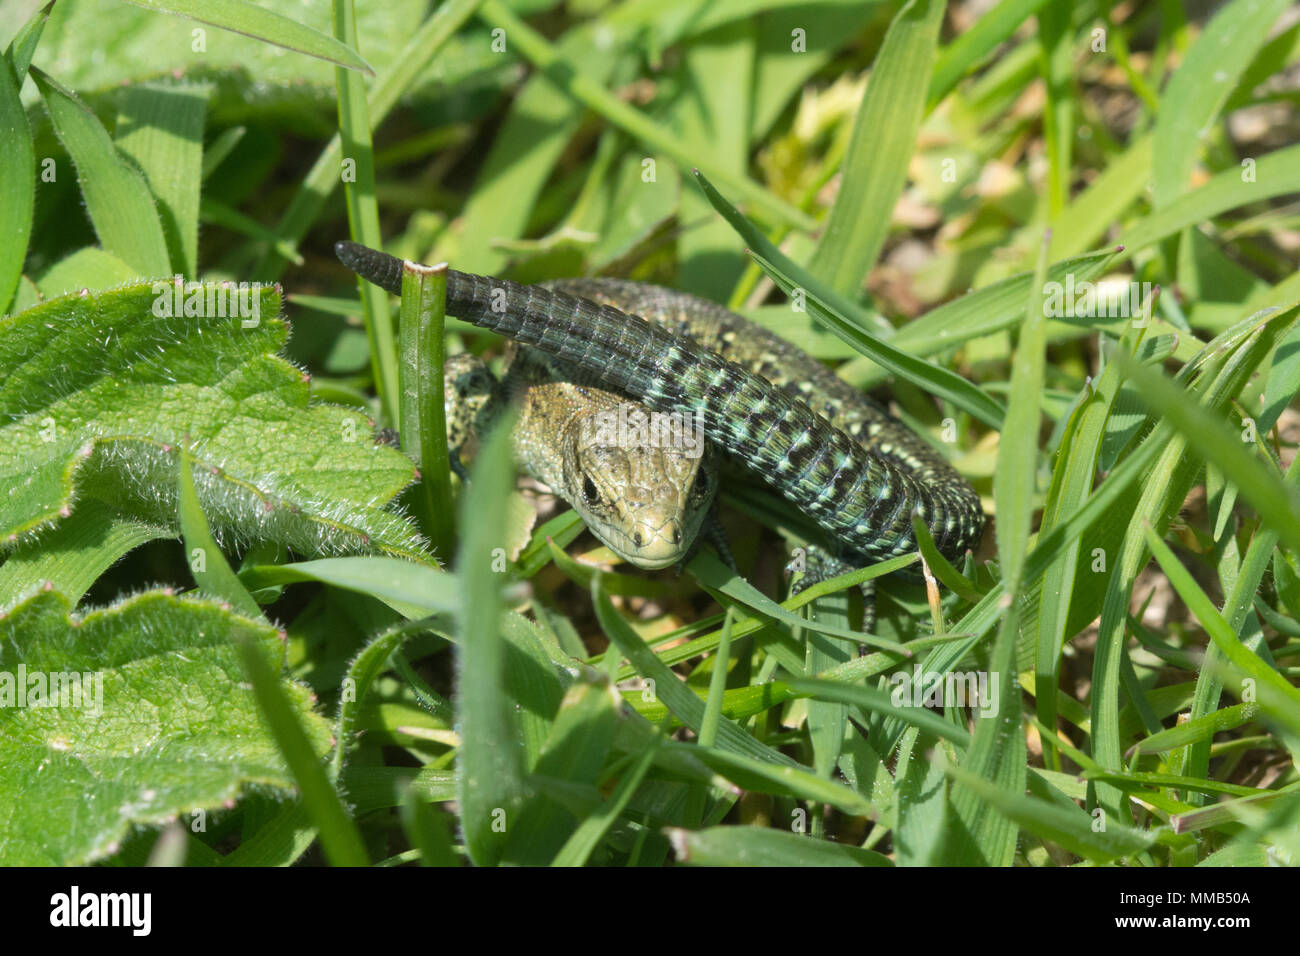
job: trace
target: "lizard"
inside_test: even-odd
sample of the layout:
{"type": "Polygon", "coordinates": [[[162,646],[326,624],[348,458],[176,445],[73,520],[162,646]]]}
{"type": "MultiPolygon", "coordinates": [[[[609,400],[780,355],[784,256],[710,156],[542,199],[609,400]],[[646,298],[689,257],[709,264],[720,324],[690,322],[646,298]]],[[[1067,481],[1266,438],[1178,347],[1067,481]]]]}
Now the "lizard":
{"type": "MultiPolygon", "coordinates": [[[[447,269],[446,312],[546,354],[604,386],[653,410],[692,416],[725,455],[772,488],[820,527],[834,550],[818,557],[809,577],[820,578],[917,550],[911,515],[918,514],[942,555],[951,561],[978,544],[985,522],[979,496],[935,448],[819,361],[773,333],[715,303],[671,289],[616,279],[572,279],[537,287],[447,269]]],[[[334,247],[342,264],[383,289],[400,295],[403,260],[345,240],[334,247]]]]}

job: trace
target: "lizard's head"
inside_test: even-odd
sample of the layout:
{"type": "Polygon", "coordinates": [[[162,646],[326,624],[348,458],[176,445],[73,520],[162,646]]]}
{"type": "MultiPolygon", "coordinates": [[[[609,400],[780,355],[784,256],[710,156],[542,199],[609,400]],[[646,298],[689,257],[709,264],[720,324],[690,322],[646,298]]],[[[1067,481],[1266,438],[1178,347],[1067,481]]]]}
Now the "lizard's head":
{"type": "Polygon", "coordinates": [[[677,416],[653,415],[640,404],[629,402],[575,419],[566,430],[563,461],[567,488],[572,489],[571,503],[595,535],[612,550],[637,567],[660,570],[685,560],[718,491],[717,454],[696,428],[685,427],[677,416]]]}

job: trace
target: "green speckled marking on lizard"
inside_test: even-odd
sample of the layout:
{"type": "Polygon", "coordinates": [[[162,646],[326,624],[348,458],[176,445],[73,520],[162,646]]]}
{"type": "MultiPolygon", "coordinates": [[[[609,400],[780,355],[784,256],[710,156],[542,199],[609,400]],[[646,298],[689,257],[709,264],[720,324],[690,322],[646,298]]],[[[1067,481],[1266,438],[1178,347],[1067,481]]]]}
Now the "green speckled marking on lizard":
{"type": "MultiPolygon", "coordinates": [[[[462,319],[541,350],[653,409],[698,416],[707,437],[815,521],[836,545],[841,563],[863,565],[916,550],[910,516],[917,513],[928,527],[940,552],[952,560],[978,543],[985,522],[977,494],[933,448],[814,359],[770,333],[710,302],[670,290],[613,280],[573,280],[548,289],[448,270],[447,311],[462,319]]],[[[402,260],[344,241],[335,250],[345,265],[389,291],[400,292],[402,260]]]]}

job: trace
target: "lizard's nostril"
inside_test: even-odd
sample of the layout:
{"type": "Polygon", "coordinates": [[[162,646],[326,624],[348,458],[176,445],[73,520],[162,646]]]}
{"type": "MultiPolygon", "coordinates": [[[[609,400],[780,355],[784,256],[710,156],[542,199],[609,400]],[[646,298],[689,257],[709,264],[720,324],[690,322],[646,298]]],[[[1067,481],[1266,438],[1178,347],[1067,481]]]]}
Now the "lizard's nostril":
{"type": "Polygon", "coordinates": [[[643,537],[639,531],[634,533],[633,540],[635,547],[641,547],[643,543],[643,537]]]}
{"type": "Polygon", "coordinates": [[[672,537],[673,545],[678,545],[681,543],[682,537],[680,530],[674,530],[672,537]]]}

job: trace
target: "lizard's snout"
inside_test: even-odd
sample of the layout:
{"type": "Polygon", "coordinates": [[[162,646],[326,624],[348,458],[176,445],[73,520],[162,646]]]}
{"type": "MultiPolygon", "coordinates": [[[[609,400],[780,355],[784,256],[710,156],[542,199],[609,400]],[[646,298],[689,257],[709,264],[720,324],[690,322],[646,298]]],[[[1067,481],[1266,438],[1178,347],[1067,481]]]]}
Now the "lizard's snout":
{"type": "Polygon", "coordinates": [[[680,521],[674,518],[657,524],[653,522],[640,522],[629,533],[631,547],[624,552],[624,557],[636,566],[650,570],[657,570],[673,566],[684,559],[688,544],[680,521]]]}

